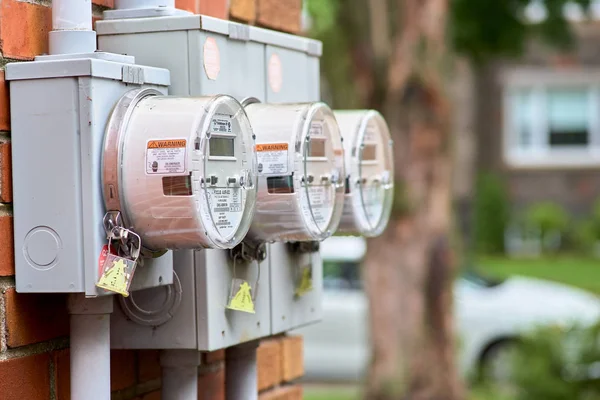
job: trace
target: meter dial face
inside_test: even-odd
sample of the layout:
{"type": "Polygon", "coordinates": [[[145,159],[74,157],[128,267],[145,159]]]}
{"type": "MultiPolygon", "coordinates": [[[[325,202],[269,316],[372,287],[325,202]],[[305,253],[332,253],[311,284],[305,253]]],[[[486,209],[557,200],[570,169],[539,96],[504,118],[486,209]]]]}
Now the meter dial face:
{"type": "Polygon", "coordinates": [[[204,161],[204,175],[200,177],[200,184],[206,197],[200,205],[211,222],[211,227],[217,234],[218,241],[229,242],[245,235],[249,226],[254,205],[256,182],[256,175],[251,173],[255,170],[255,156],[252,150],[253,146],[252,131],[243,109],[240,104],[227,97],[219,97],[205,106],[207,110],[207,116],[204,122],[202,131],[198,133],[194,153],[204,161]]]}
{"type": "Polygon", "coordinates": [[[383,221],[387,207],[386,201],[390,201],[387,193],[392,190],[391,177],[392,166],[391,147],[387,126],[379,114],[373,114],[365,119],[366,123],[357,149],[358,157],[358,176],[355,183],[357,187],[366,222],[369,231],[375,231],[383,221]]]}
{"type": "Polygon", "coordinates": [[[344,165],[342,141],[337,123],[330,109],[322,103],[315,103],[309,111],[305,123],[302,145],[303,174],[300,179],[302,198],[302,211],[308,227],[320,240],[329,236],[336,230],[343,207],[344,183],[342,177],[344,173],[344,165]]]}

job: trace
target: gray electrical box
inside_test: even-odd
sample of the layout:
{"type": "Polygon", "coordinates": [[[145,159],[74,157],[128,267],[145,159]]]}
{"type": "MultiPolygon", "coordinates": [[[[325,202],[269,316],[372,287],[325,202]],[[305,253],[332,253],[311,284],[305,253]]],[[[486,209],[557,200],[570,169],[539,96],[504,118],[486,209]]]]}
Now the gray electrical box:
{"type": "MultiPolygon", "coordinates": [[[[323,269],[320,252],[296,252],[291,250],[292,246],[285,243],[273,243],[268,245],[269,260],[271,304],[271,333],[275,334],[320,321],[322,317],[323,269]],[[296,295],[300,270],[311,265],[312,273],[312,289],[300,296],[296,295]]],[[[322,49],[322,42],[295,37],[295,51],[291,46],[283,47],[277,40],[266,46],[267,82],[267,94],[266,101],[270,103],[292,103],[320,101],[320,73],[319,62],[322,49]]]]}
{"type": "MultiPolygon", "coordinates": [[[[175,283],[167,290],[158,289],[139,292],[133,296],[135,306],[143,309],[142,315],[156,316],[147,320],[136,317],[136,310],[124,300],[115,309],[111,322],[112,348],[170,348],[212,350],[223,348],[270,335],[270,311],[268,262],[238,262],[235,266],[228,250],[211,250],[193,251],[179,250],[175,257],[175,283]],[[245,279],[252,285],[255,314],[226,309],[233,279],[245,279]],[[172,299],[164,301],[156,303],[156,299],[172,299]]],[[[247,97],[265,98],[265,44],[249,41],[249,26],[198,15],[183,15],[137,19],[108,19],[97,23],[99,47],[104,50],[122,54],[130,54],[150,65],[166,68],[171,71],[170,94],[198,96],[224,94],[230,95],[241,101],[247,97]]]]}
{"type": "MultiPolygon", "coordinates": [[[[104,51],[132,55],[141,63],[169,69],[171,73],[170,93],[176,95],[204,95],[227,94],[241,100],[252,97],[266,103],[319,101],[320,96],[319,59],[322,47],[320,42],[296,36],[199,15],[179,15],[152,18],[106,19],[96,23],[99,48],[104,51]]],[[[113,313],[111,346],[119,348],[189,348],[203,350],[212,350],[259,338],[319,320],[321,315],[322,266],[318,253],[297,255],[288,255],[287,244],[267,245],[267,259],[260,264],[260,281],[256,291],[255,314],[246,314],[225,309],[232,278],[246,277],[252,285],[259,265],[255,262],[237,265],[235,275],[232,261],[226,250],[207,250],[196,252],[177,251],[175,270],[182,284],[181,304],[171,319],[162,318],[150,323],[124,315],[132,313],[123,302],[121,309],[113,313]],[[295,296],[297,264],[313,263],[313,290],[300,297],[295,296]]],[[[147,291],[145,300],[154,298],[151,292],[159,293],[157,289],[147,291]]]]}
{"type": "MultiPolygon", "coordinates": [[[[18,292],[55,292],[74,293],[83,292],[88,296],[96,296],[108,293],[95,287],[100,273],[99,258],[102,248],[106,243],[106,234],[103,228],[104,206],[101,177],[103,142],[107,121],[114,106],[123,94],[135,88],[153,88],[166,94],[169,83],[169,70],[135,65],[133,57],[99,52],[87,55],[61,56],[38,56],[34,62],[7,64],[6,79],[10,81],[12,131],[14,216],[16,287],[18,292]]],[[[145,260],[144,265],[137,268],[130,291],[172,283],[172,251],[158,258],[145,260]]]]}
{"type": "Polygon", "coordinates": [[[144,290],[133,293],[127,298],[118,298],[120,306],[114,308],[111,321],[111,347],[127,349],[197,349],[201,351],[211,351],[228,347],[251,340],[270,335],[269,318],[268,265],[266,261],[260,264],[261,273],[256,263],[236,267],[236,278],[247,280],[253,287],[258,289],[255,295],[255,314],[247,313],[226,308],[233,277],[233,269],[224,266],[230,264],[228,251],[207,250],[205,251],[175,251],[174,261],[176,274],[174,284],[167,287],[144,290]]]}

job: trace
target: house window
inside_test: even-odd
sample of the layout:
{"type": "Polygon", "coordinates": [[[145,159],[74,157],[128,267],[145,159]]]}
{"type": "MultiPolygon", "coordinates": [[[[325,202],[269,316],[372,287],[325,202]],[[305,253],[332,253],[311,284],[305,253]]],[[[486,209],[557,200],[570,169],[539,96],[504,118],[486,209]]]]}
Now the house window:
{"type": "Polygon", "coordinates": [[[548,142],[551,147],[563,147],[580,146],[587,147],[590,143],[589,95],[589,91],[584,89],[577,90],[561,89],[551,89],[547,93],[548,142]]]}
{"type": "Polygon", "coordinates": [[[523,85],[509,88],[507,92],[507,112],[505,122],[505,152],[507,163],[514,166],[571,166],[600,165],[600,89],[592,85],[554,85],[550,84],[523,85]]]}

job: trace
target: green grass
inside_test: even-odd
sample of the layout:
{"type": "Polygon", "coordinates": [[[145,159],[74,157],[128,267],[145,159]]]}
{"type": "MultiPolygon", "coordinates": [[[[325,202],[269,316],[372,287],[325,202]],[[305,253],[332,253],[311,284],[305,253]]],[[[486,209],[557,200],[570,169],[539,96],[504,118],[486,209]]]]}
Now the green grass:
{"type": "MultiPolygon", "coordinates": [[[[304,400],[361,400],[359,388],[355,387],[321,387],[319,386],[309,385],[304,387],[304,400]]],[[[491,394],[488,390],[481,388],[474,388],[469,394],[468,400],[507,400],[491,394]]]]}
{"type": "Polygon", "coordinates": [[[338,387],[336,386],[332,387],[308,385],[304,387],[304,393],[303,400],[360,400],[360,388],[354,386],[342,387],[338,387]]]}
{"type": "Polygon", "coordinates": [[[548,257],[537,259],[516,259],[485,257],[480,259],[478,263],[479,269],[482,273],[495,277],[503,278],[515,275],[525,276],[545,279],[581,288],[600,294],[600,260],[563,256],[558,257],[548,257]]]}

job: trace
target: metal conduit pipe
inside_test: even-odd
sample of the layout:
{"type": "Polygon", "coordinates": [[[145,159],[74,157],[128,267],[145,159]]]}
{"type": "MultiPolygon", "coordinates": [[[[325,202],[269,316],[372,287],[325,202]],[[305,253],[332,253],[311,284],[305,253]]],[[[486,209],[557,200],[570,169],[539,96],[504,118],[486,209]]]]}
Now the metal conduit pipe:
{"type": "Polygon", "coordinates": [[[231,347],[226,349],[226,400],[258,400],[257,365],[257,349],[260,341],[253,341],[231,347]]]}
{"type": "Polygon", "coordinates": [[[162,386],[161,399],[166,400],[194,400],[198,398],[198,368],[201,362],[201,353],[196,350],[163,350],[160,354],[160,361],[162,373],[162,386]]]}
{"type": "Polygon", "coordinates": [[[70,294],[68,305],[70,316],[70,384],[72,400],[103,400],[110,399],[111,394],[110,385],[110,316],[113,310],[113,297],[109,296],[93,298],[85,298],[84,293],[70,294]]]}

